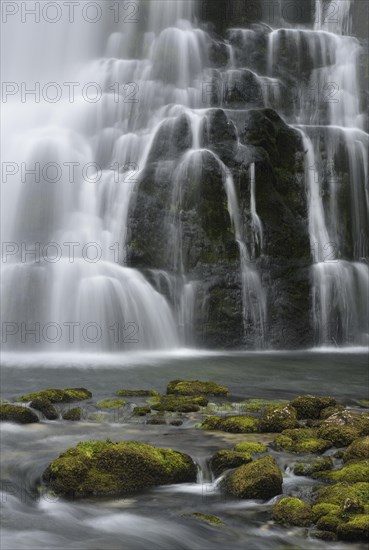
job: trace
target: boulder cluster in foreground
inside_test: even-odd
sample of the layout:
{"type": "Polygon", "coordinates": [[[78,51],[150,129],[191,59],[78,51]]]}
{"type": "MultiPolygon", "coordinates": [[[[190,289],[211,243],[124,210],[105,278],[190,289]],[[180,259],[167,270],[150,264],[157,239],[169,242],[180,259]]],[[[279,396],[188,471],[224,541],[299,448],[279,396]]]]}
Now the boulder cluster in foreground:
{"type": "MultiPolygon", "coordinates": [[[[214,476],[221,476],[220,489],[233,498],[266,500],[281,495],[272,508],[272,518],[278,525],[308,528],[311,535],[324,540],[369,541],[369,413],[348,409],[331,397],[299,396],[291,401],[250,399],[235,404],[230,400],[228,388],[214,382],[175,380],[168,383],[167,394],[161,394],[155,390],[122,389],[115,392],[120,398],[109,397],[96,403],[105,411],[127,407],[126,399],[142,400],[131,408],[131,418],[148,425],[172,425],[174,430],[185,422],[194,422],[200,413],[203,421],[195,426],[204,430],[229,432],[227,434],[251,434],[252,440],[239,442],[231,448],[217,450],[208,461],[214,476]],[[313,491],[302,499],[283,493],[283,473],[278,464],[279,452],[290,455],[295,475],[309,477],[318,481],[313,491]],[[229,399],[222,403],[210,402],[210,396],[229,399]]],[[[67,450],[49,464],[42,476],[43,482],[56,494],[66,498],[75,498],[133,494],[160,485],[195,482],[197,477],[197,467],[190,455],[167,448],[160,448],[133,441],[81,441],[76,447],[67,450]]],[[[92,394],[84,388],[49,389],[20,396],[16,404],[7,402],[0,405],[0,420],[25,424],[38,422],[42,419],[81,421],[81,408],[75,406],[64,412],[58,411],[61,404],[93,399],[92,394]]],[[[218,517],[193,513],[194,518],[217,527],[223,524],[218,517]]]]}

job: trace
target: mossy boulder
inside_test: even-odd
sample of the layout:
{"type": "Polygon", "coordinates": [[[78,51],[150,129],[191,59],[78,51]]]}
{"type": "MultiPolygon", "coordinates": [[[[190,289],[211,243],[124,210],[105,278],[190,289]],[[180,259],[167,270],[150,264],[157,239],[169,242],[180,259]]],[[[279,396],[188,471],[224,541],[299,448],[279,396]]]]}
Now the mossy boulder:
{"type": "Polygon", "coordinates": [[[311,534],[314,537],[327,542],[332,542],[337,540],[337,537],[335,533],[331,531],[314,530],[311,534]]]}
{"type": "Polygon", "coordinates": [[[345,446],[350,444],[361,436],[369,435],[369,415],[365,413],[360,414],[345,410],[334,414],[324,420],[319,427],[318,436],[324,439],[329,439],[336,446],[345,446]]]}
{"type": "Polygon", "coordinates": [[[359,461],[351,462],[345,465],[341,468],[333,471],[325,472],[319,472],[316,476],[317,478],[327,480],[325,481],[344,482],[353,483],[360,482],[364,482],[369,480],[369,460],[359,461]]]}
{"type": "Polygon", "coordinates": [[[80,401],[92,398],[92,393],[84,388],[67,388],[65,389],[47,389],[20,396],[17,400],[24,402],[32,401],[36,399],[48,399],[51,403],[64,402],[69,402],[80,401]]]}
{"type": "Polygon", "coordinates": [[[316,504],[312,506],[312,510],[313,520],[316,523],[321,517],[329,515],[337,515],[340,513],[341,509],[339,505],[327,503],[323,502],[323,503],[316,504]]]}
{"type": "Polygon", "coordinates": [[[205,407],[208,403],[208,399],[205,396],[191,397],[172,395],[160,395],[150,398],[148,401],[152,409],[160,411],[179,412],[198,412],[201,407],[205,407]]]}
{"type": "Polygon", "coordinates": [[[324,419],[323,420],[330,417],[331,416],[336,413],[343,412],[345,409],[345,407],[341,405],[336,405],[338,406],[330,406],[323,409],[320,414],[320,419],[324,419]]]}
{"type": "Polygon", "coordinates": [[[294,468],[294,474],[300,476],[311,476],[319,472],[330,470],[333,468],[333,462],[331,457],[321,457],[315,460],[307,462],[301,462],[296,464],[294,468]]]}
{"type": "Polygon", "coordinates": [[[137,407],[134,407],[132,414],[135,416],[145,416],[151,412],[151,408],[148,406],[141,406],[137,407]]]}
{"type": "Polygon", "coordinates": [[[327,503],[343,507],[347,499],[355,499],[360,501],[364,505],[369,505],[369,482],[360,482],[352,484],[343,482],[344,483],[337,483],[331,486],[320,488],[318,488],[315,495],[317,504],[327,503]]]}
{"type": "Polygon", "coordinates": [[[150,397],[160,395],[156,390],[135,390],[125,389],[121,389],[117,391],[116,390],[116,395],[124,397],[150,397]]]}
{"type": "Polygon", "coordinates": [[[226,387],[216,383],[208,381],[192,380],[181,380],[177,379],[172,381],[168,383],[167,390],[167,394],[171,394],[187,396],[209,395],[220,396],[229,395],[229,389],[226,387]]]}
{"type": "Polygon", "coordinates": [[[9,404],[0,404],[0,421],[15,422],[21,424],[26,424],[39,422],[39,417],[30,409],[22,406],[18,406],[9,404]]]}
{"type": "Polygon", "coordinates": [[[303,395],[305,396],[300,396],[291,401],[291,405],[296,409],[298,419],[318,419],[323,409],[330,407],[334,407],[336,404],[336,400],[331,397],[318,397],[310,395],[303,395]]]}
{"type": "Polygon", "coordinates": [[[252,455],[255,454],[260,454],[266,452],[267,452],[268,448],[265,444],[257,442],[248,441],[244,441],[244,442],[239,443],[234,447],[234,451],[239,452],[244,452],[252,455]]]}
{"type": "Polygon", "coordinates": [[[197,474],[197,468],[190,456],[168,448],[157,448],[146,444],[131,441],[127,442],[113,442],[108,441],[93,441],[83,442],[61,454],[58,458],[51,462],[43,474],[42,479],[55,494],[69,498],[78,498],[86,496],[119,495],[131,494],[154,486],[174,483],[195,482],[197,474]]]}
{"type": "Polygon", "coordinates": [[[211,469],[217,478],[221,474],[226,470],[236,468],[244,464],[246,464],[252,461],[252,458],[250,454],[243,452],[238,452],[230,450],[218,450],[212,457],[210,461],[210,465],[211,469]]]}
{"type": "Polygon", "coordinates": [[[33,400],[32,400],[30,404],[30,407],[41,412],[44,416],[46,418],[49,420],[56,420],[59,416],[55,408],[51,402],[51,401],[45,398],[37,398],[33,400]]]}
{"type": "Polygon", "coordinates": [[[286,429],[295,428],[298,424],[296,412],[294,408],[289,405],[278,405],[269,407],[265,410],[261,418],[260,425],[260,431],[265,432],[281,432],[286,429]]]}
{"type": "Polygon", "coordinates": [[[283,480],[281,472],[274,458],[270,456],[266,456],[248,464],[238,467],[227,475],[223,483],[223,487],[226,492],[235,497],[245,499],[259,499],[266,500],[282,493],[282,486],[283,480]]]}
{"type": "Polygon", "coordinates": [[[338,527],[342,522],[342,518],[338,515],[332,514],[322,515],[317,521],[316,524],[317,529],[323,531],[329,531],[336,532],[338,527]]]}
{"type": "Polygon", "coordinates": [[[158,413],[148,417],[146,420],[146,424],[151,425],[166,425],[166,419],[164,415],[160,413],[158,413]]]}
{"type": "Polygon", "coordinates": [[[213,416],[209,416],[204,421],[201,426],[203,429],[212,430],[218,430],[227,432],[232,433],[253,433],[257,432],[258,428],[258,421],[256,418],[249,416],[231,416],[224,418],[217,417],[213,416]]]}
{"type": "Polygon", "coordinates": [[[121,407],[125,405],[126,401],[122,399],[105,399],[107,400],[102,400],[97,402],[97,406],[102,407],[100,408],[116,409],[121,407]]]}
{"type": "Polygon", "coordinates": [[[79,407],[74,407],[64,413],[62,417],[64,420],[73,421],[80,421],[81,419],[81,408],[79,407]]]}
{"type": "Polygon", "coordinates": [[[339,539],[352,542],[362,541],[364,542],[369,541],[369,514],[361,514],[355,516],[347,522],[340,524],[337,529],[337,534],[339,539]]]}
{"type": "Polygon", "coordinates": [[[353,460],[364,459],[369,459],[369,438],[367,435],[366,437],[360,438],[352,442],[345,450],[343,456],[343,461],[346,462],[353,460]]]}
{"type": "Polygon", "coordinates": [[[284,430],[274,441],[274,445],[277,450],[286,450],[297,454],[312,453],[322,453],[333,445],[331,442],[317,437],[317,430],[312,428],[299,428],[297,429],[292,429],[284,430]]]}
{"type": "Polygon", "coordinates": [[[279,523],[286,525],[291,525],[303,527],[311,525],[313,517],[312,510],[310,505],[297,498],[291,497],[285,497],[280,500],[273,506],[272,513],[273,519],[279,523]]]}

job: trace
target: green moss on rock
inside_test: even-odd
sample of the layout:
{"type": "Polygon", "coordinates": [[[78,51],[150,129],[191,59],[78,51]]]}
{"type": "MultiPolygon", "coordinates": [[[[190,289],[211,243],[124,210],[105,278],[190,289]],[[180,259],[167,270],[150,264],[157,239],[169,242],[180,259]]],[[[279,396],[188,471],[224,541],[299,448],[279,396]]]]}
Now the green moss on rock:
{"type": "Polygon", "coordinates": [[[281,472],[274,458],[270,456],[266,456],[248,464],[239,467],[227,475],[223,483],[223,487],[226,492],[237,498],[250,499],[261,499],[266,500],[281,493],[283,480],[281,472]]]}
{"type": "Polygon", "coordinates": [[[361,436],[369,435],[369,415],[365,413],[360,414],[345,410],[332,415],[323,421],[319,428],[318,434],[321,438],[330,440],[334,446],[345,446],[350,444],[361,436]]]}
{"type": "Polygon", "coordinates": [[[337,515],[332,514],[328,514],[321,517],[317,520],[316,526],[319,530],[336,532],[338,527],[342,522],[342,519],[337,515]]]}
{"type": "Polygon", "coordinates": [[[126,401],[122,399],[105,399],[107,400],[102,400],[97,402],[97,406],[104,408],[114,409],[119,408],[125,405],[126,401]]]}
{"type": "Polygon", "coordinates": [[[291,405],[296,409],[298,419],[318,419],[323,409],[328,407],[332,407],[336,405],[336,400],[331,397],[318,397],[310,395],[303,395],[305,396],[300,396],[291,401],[291,405]]]}
{"type": "Polygon", "coordinates": [[[194,512],[191,516],[192,517],[203,522],[213,526],[219,526],[224,525],[222,521],[217,516],[209,514],[206,514],[198,512],[194,512]]]}
{"type": "Polygon", "coordinates": [[[191,397],[172,395],[160,395],[155,397],[150,398],[148,401],[152,409],[160,411],[179,412],[198,412],[201,407],[205,407],[208,403],[208,399],[205,396],[191,397]]]}
{"type": "Polygon", "coordinates": [[[297,498],[291,497],[285,497],[280,500],[273,506],[272,513],[273,519],[279,523],[303,527],[311,525],[313,517],[311,507],[310,505],[297,498]]]}
{"type": "Polygon", "coordinates": [[[41,412],[44,416],[46,418],[49,420],[56,420],[59,416],[55,408],[51,402],[51,401],[45,398],[39,398],[32,400],[30,404],[30,407],[41,412]]]}
{"type": "Polygon", "coordinates": [[[357,515],[351,519],[349,521],[338,526],[337,532],[339,539],[352,542],[362,541],[364,542],[369,541],[369,514],[360,514],[362,515],[357,515]]]}
{"type": "Polygon", "coordinates": [[[299,454],[310,453],[321,453],[323,452],[332,446],[331,442],[317,437],[317,430],[310,428],[302,428],[296,429],[285,430],[274,440],[274,444],[277,450],[285,450],[299,454]]]}
{"type": "Polygon", "coordinates": [[[294,470],[294,474],[300,476],[310,476],[318,472],[330,470],[333,468],[333,460],[329,457],[321,457],[317,459],[309,462],[301,462],[295,465],[294,470]]]}
{"type": "Polygon", "coordinates": [[[72,408],[63,414],[63,416],[62,416],[64,420],[73,421],[80,421],[81,419],[81,408],[79,407],[74,407],[76,408],[72,408]]]}
{"type": "Polygon", "coordinates": [[[369,438],[367,435],[366,437],[360,438],[354,441],[346,448],[344,452],[343,457],[344,463],[352,460],[365,459],[369,459],[369,438]]]}
{"type": "Polygon", "coordinates": [[[313,505],[312,510],[313,518],[314,522],[317,522],[322,516],[333,515],[337,515],[340,513],[341,509],[339,505],[327,503],[323,502],[318,504],[313,505]]]}
{"type": "Polygon", "coordinates": [[[227,432],[232,433],[253,433],[257,432],[258,428],[258,421],[256,418],[249,416],[231,416],[224,418],[217,417],[213,416],[209,416],[204,421],[201,426],[203,429],[212,430],[218,430],[227,432]]]}
{"type": "Polygon", "coordinates": [[[334,414],[339,412],[343,412],[345,409],[345,407],[341,405],[336,405],[338,406],[333,406],[325,408],[321,411],[320,415],[320,419],[324,419],[328,418],[334,414]]]}
{"type": "Polygon", "coordinates": [[[327,481],[342,482],[354,483],[359,482],[366,482],[369,478],[369,460],[362,460],[364,461],[351,462],[347,464],[340,469],[328,472],[320,472],[316,477],[323,479],[327,481]]]}
{"type": "Polygon", "coordinates": [[[148,406],[142,406],[138,407],[135,407],[132,412],[133,415],[136,416],[144,416],[150,413],[151,412],[151,408],[148,406]]]}
{"type": "Polygon", "coordinates": [[[26,402],[31,401],[37,399],[48,399],[51,403],[63,402],[67,402],[80,401],[88,399],[92,397],[92,393],[84,388],[67,388],[65,389],[47,389],[20,396],[17,400],[19,401],[26,402]]]}
{"type": "Polygon", "coordinates": [[[259,411],[264,409],[267,407],[276,407],[288,405],[289,402],[285,400],[277,400],[255,399],[249,399],[244,401],[237,404],[240,409],[252,411],[259,411]]]}
{"type": "Polygon", "coordinates": [[[24,424],[40,422],[38,416],[30,409],[22,406],[18,406],[9,404],[0,404],[0,421],[15,422],[20,424],[24,424]]]}
{"type": "Polygon", "coordinates": [[[355,484],[343,483],[337,483],[328,487],[319,488],[316,493],[316,498],[317,504],[325,503],[343,506],[347,499],[357,499],[365,505],[369,505],[369,482],[360,482],[355,484]]]}
{"type": "Polygon", "coordinates": [[[286,429],[295,428],[298,424],[296,413],[295,409],[289,405],[278,405],[269,407],[265,410],[261,418],[260,425],[260,430],[263,432],[281,432],[286,429]]]}
{"type": "Polygon", "coordinates": [[[161,395],[155,390],[135,390],[125,389],[121,389],[117,391],[116,390],[116,395],[124,397],[151,397],[161,395]]]}
{"type": "Polygon", "coordinates": [[[229,395],[229,391],[227,387],[221,385],[213,382],[208,381],[192,380],[181,380],[177,379],[172,381],[168,383],[167,390],[167,394],[171,394],[187,396],[210,395],[220,396],[229,395]]]}
{"type": "Polygon", "coordinates": [[[93,441],[83,442],[61,454],[58,458],[51,462],[43,474],[43,481],[58,495],[70,498],[77,498],[93,495],[121,495],[134,493],[150,487],[172,483],[191,482],[196,480],[197,470],[196,465],[188,455],[166,448],[158,448],[138,442],[113,442],[108,441],[93,441]]]}
{"type": "Polygon", "coordinates": [[[238,452],[230,450],[218,450],[212,457],[210,461],[210,465],[212,470],[216,477],[222,474],[225,470],[238,467],[244,464],[246,464],[252,461],[252,458],[250,454],[243,452],[238,452]]]}
{"type": "Polygon", "coordinates": [[[234,447],[234,451],[239,452],[243,452],[251,454],[251,455],[256,454],[260,454],[266,452],[267,452],[268,448],[265,444],[257,442],[248,441],[244,441],[244,442],[239,443],[234,447]]]}

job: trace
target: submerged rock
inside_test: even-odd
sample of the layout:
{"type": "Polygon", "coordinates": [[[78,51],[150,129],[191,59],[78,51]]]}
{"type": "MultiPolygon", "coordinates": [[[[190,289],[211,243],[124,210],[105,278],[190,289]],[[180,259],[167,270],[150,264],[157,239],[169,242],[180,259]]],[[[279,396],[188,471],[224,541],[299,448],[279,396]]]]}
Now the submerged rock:
{"type": "Polygon", "coordinates": [[[108,441],[93,441],[83,442],[61,454],[58,458],[51,462],[43,474],[42,479],[56,494],[69,498],[79,498],[87,496],[121,495],[133,493],[158,485],[187,482],[195,482],[197,474],[197,468],[190,456],[168,448],[157,448],[146,444],[131,441],[127,442],[113,442],[108,441]]]}
{"type": "Polygon", "coordinates": [[[305,527],[311,525],[313,517],[311,506],[297,498],[289,497],[285,497],[280,500],[273,506],[272,513],[273,519],[279,523],[290,525],[305,527]]]}
{"type": "Polygon", "coordinates": [[[191,517],[213,526],[219,526],[223,525],[223,522],[218,517],[214,515],[201,513],[199,512],[195,512],[190,515],[190,517],[191,517]]]}
{"type": "Polygon", "coordinates": [[[288,405],[278,405],[269,407],[265,410],[262,416],[260,424],[260,430],[263,432],[281,432],[286,429],[293,428],[299,425],[297,419],[296,410],[292,406],[288,405]]]}
{"type": "Polygon", "coordinates": [[[132,414],[135,416],[145,416],[151,412],[151,408],[148,406],[137,406],[139,407],[134,407],[132,414]]]}
{"type": "Polygon", "coordinates": [[[167,394],[173,394],[185,396],[213,395],[218,396],[229,395],[229,391],[228,388],[217,383],[208,381],[192,380],[181,380],[177,379],[172,381],[168,383],[167,390],[167,394]]]}
{"type": "Polygon", "coordinates": [[[31,409],[21,406],[17,406],[9,404],[0,404],[0,421],[14,422],[22,424],[34,423],[39,422],[39,418],[31,409]]]}
{"type": "Polygon", "coordinates": [[[282,493],[282,486],[283,480],[281,472],[274,458],[270,456],[266,456],[248,464],[239,467],[227,475],[223,483],[224,490],[228,493],[237,498],[250,499],[261,499],[266,500],[282,493]]]}
{"type": "Polygon", "coordinates": [[[160,393],[155,390],[135,390],[125,389],[121,389],[117,391],[116,390],[116,395],[125,397],[149,397],[159,395],[159,394],[160,393]]]}
{"type": "Polygon", "coordinates": [[[210,466],[212,470],[216,477],[223,473],[225,470],[235,468],[248,463],[252,461],[252,458],[250,454],[243,452],[238,452],[230,450],[218,450],[212,457],[210,461],[210,466]]]}
{"type": "Polygon", "coordinates": [[[55,408],[49,399],[43,398],[37,398],[33,400],[32,400],[30,404],[30,407],[41,412],[48,420],[56,420],[59,416],[55,408]]]}
{"type": "Polygon", "coordinates": [[[47,389],[20,396],[17,400],[19,401],[26,402],[31,401],[37,399],[48,399],[51,403],[64,402],[68,402],[79,401],[88,399],[92,397],[92,393],[84,388],[67,388],[65,389],[47,389]]]}

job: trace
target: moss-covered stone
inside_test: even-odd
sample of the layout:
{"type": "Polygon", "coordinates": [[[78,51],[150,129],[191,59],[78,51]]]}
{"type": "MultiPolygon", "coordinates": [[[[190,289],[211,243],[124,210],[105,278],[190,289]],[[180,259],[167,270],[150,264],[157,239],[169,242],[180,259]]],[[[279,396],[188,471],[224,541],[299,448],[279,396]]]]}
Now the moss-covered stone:
{"type": "Polygon", "coordinates": [[[267,452],[268,448],[265,444],[257,442],[248,441],[244,441],[244,442],[239,443],[234,447],[234,451],[239,452],[243,452],[251,454],[251,455],[256,454],[260,454],[266,452],[267,452]]]}
{"type": "Polygon", "coordinates": [[[328,418],[334,414],[339,412],[343,412],[345,409],[345,407],[341,405],[336,405],[338,406],[333,406],[327,407],[322,410],[320,414],[320,419],[324,419],[328,418]]]}
{"type": "Polygon", "coordinates": [[[203,423],[201,425],[202,428],[206,430],[220,430],[221,425],[223,420],[221,417],[212,415],[211,416],[207,416],[203,423]]]}
{"type": "Polygon", "coordinates": [[[321,517],[329,515],[337,515],[340,513],[341,509],[339,505],[322,502],[323,503],[316,504],[312,506],[312,510],[313,520],[316,523],[321,517]]]}
{"type": "Polygon", "coordinates": [[[301,462],[295,465],[294,470],[294,474],[300,476],[310,476],[318,472],[330,470],[333,468],[333,460],[329,457],[321,457],[317,459],[309,462],[301,462]]]}
{"type": "Polygon", "coordinates": [[[311,532],[312,536],[321,540],[328,542],[332,541],[332,542],[337,540],[337,537],[335,533],[331,531],[315,530],[312,533],[311,532]]]}
{"type": "Polygon", "coordinates": [[[333,445],[331,442],[317,437],[317,430],[309,428],[296,429],[284,430],[274,441],[274,445],[277,450],[286,450],[297,454],[312,453],[322,453],[333,445]]]}
{"type": "Polygon", "coordinates": [[[361,482],[366,482],[369,478],[369,460],[365,460],[361,461],[351,462],[341,468],[333,471],[327,472],[319,472],[316,476],[317,478],[327,480],[325,481],[344,482],[352,483],[361,482]]]}
{"type": "Polygon", "coordinates": [[[210,461],[210,466],[212,470],[216,477],[223,473],[225,470],[235,468],[248,463],[252,461],[252,458],[250,454],[243,452],[238,452],[230,450],[218,450],[212,457],[210,461]]]}
{"type": "Polygon", "coordinates": [[[9,404],[0,404],[0,421],[14,422],[22,424],[34,423],[39,422],[39,418],[31,409],[21,406],[17,406],[9,404]]]}
{"type": "Polygon", "coordinates": [[[151,397],[156,396],[161,394],[155,390],[135,390],[125,389],[121,389],[117,391],[116,390],[116,395],[124,397],[151,397]]]}
{"type": "Polygon", "coordinates": [[[279,523],[287,525],[291,525],[305,527],[311,525],[312,521],[312,511],[310,505],[297,498],[291,497],[285,497],[280,500],[273,506],[272,513],[273,519],[279,523]]]}
{"type": "Polygon", "coordinates": [[[151,412],[151,408],[148,406],[138,406],[140,407],[135,407],[132,412],[133,415],[136,416],[145,416],[151,412]]]}
{"type": "Polygon", "coordinates": [[[51,402],[51,401],[45,398],[39,398],[32,400],[30,404],[30,407],[41,412],[44,416],[46,418],[49,420],[56,420],[59,416],[55,408],[51,402]]]}
{"type": "Polygon", "coordinates": [[[289,402],[286,400],[278,400],[256,399],[248,399],[244,401],[237,404],[240,409],[243,410],[256,411],[260,411],[268,407],[276,407],[288,405],[289,402]]]}
{"type": "Polygon", "coordinates": [[[206,514],[198,512],[194,512],[190,517],[192,517],[203,522],[213,526],[219,526],[223,525],[223,522],[217,516],[209,514],[206,514]]]}
{"type": "Polygon", "coordinates": [[[332,415],[323,421],[319,428],[318,434],[321,438],[330,440],[334,446],[344,446],[348,445],[361,436],[369,435],[369,415],[365,413],[360,414],[345,410],[332,415]]]}
{"type": "Polygon", "coordinates": [[[148,401],[152,409],[160,411],[179,412],[198,412],[201,407],[205,407],[208,403],[208,399],[205,396],[191,397],[172,395],[160,395],[155,397],[150,398],[148,401]]]}
{"type": "Polygon", "coordinates": [[[64,420],[73,421],[80,421],[81,419],[81,408],[79,407],[74,407],[64,413],[62,417],[63,417],[64,420]]]}
{"type": "Polygon", "coordinates": [[[197,470],[196,465],[188,455],[166,448],[158,448],[138,442],[113,442],[108,441],[93,441],[83,442],[61,454],[58,458],[51,462],[43,474],[43,481],[58,495],[70,498],[78,498],[91,495],[119,495],[134,493],[153,486],[173,483],[192,482],[196,480],[197,470]]]}
{"type": "Polygon", "coordinates": [[[239,467],[227,475],[223,483],[223,487],[226,492],[237,498],[250,499],[269,499],[281,493],[283,480],[281,472],[274,458],[270,456],[266,456],[248,464],[239,467]]]}
{"type": "Polygon", "coordinates": [[[167,394],[171,394],[187,396],[210,395],[220,396],[229,395],[229,391],[227,387],[221,385],[213,382],[208,381],[192,380],[181,380],[177,379],[172,381],[168,383],[167,390],[167,394]]]}
{"type": "Polygon", "coordinates": [[[347,499],[358,499],[364,505],[369,505],[369,482],[361,482],[353,484],[343,483],[337,483],[331,486],[316,489],[316,498],[317,504],[326,503],[336,505],[342,507],[347,499]]]}
{"type": "Polygon", "coordinates": [[[218,430],[227,432],[232,433],[253,433],[257,432],[258,428],[258,421],[256,418],[249,416],[231,416],[224,418],[217,417],[213,416],[209,416],[204,421],[201,426],[203,429],[212,430],[218,430]]]}
{"type": "Polygon", "coordinates": [[[337,529],[337,532],[339,539],[352,542],[361,541],[365,542],[369,540],[369,514],[363,514],[361,515],[357,515],[355,516],[347,522],[340,524],[337,529]]]}
{"type": "Polygon", "coordinates": [[[182,425],[183,425],[183,420],[179,419],[172,419],[174,420],[170,420],[169,423],[170,425],[178,427],[182,425]]]}
{"type": "Polygon", "coordinates": [[[122,399],[105,399],[107,400],[102,400],[97,402],[97,406],[101,407],[102,408],[114,409],[119,408],[125,405],[126,401],[122,399]]]}
{"type": "Polygon", "coordinates": [[[337,515],[331,514],[327,514],[329,515],[324,515],[319,518],[316,523],[316,528],[317,526],[318,530],[325,531],[330,531],[335,532],[337,531],[337,527],[342,523],[342,519],[337,515]]]}
{"type": "Polygon", "coordinates": [[[310,395],[303,395],[305,396],[300,396],[291,401],[291,405],[296,409],[298,419],[316,419],[320,417],[321,412],[324,408],[336,406],[336,400],[331,397],[318,397],[310,395]]]}
{"type": "Polygon", "coordinates": [[[286,429],[295,428],[298,424],[296,413],[296,410],[292,407],[288,405],[278,405],[269,407],[265,410],[262,416],[260,423],[260,430],[263,432],[281,432],[286,429]]]}
{"type": "Polygon", "coordinates": [[[65,389],[47,389],[20,396],[17,400],[19,401],[26,402],[31,401],[37,399],[48,399],[51,403],[64,402],[69,402],[80,401],[88,399],[92,397],[92,393],[84,388],[67,388],[65,389]]]}
{"type": "Polygon", "coordinates": [[[369,438],[367,435],[366,437],[360,438],[354,441],[346,448],[344,452],[343,457],[344,463],[352,460],[365,459],[369,459],[369,438]]]}

